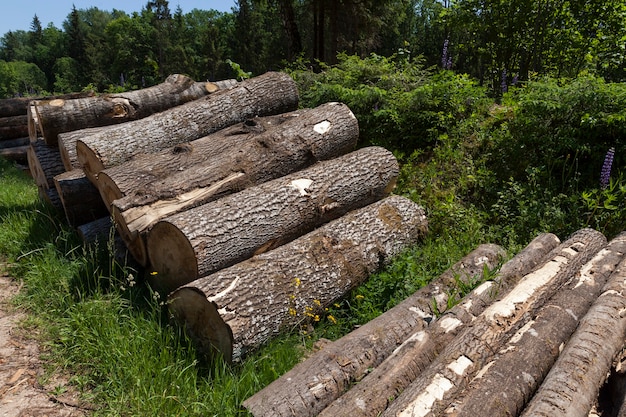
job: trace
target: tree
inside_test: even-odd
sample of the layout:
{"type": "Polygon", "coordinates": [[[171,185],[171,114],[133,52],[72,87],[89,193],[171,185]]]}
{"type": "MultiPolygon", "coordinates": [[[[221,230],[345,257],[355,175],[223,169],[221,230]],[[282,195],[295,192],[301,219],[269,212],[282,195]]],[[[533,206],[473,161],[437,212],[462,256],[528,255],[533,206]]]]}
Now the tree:
{"type": "Polygon", "coordinates": [[[83,27],[78,10],[73,6],[71,12],[63,25],[68,38],[68,47],[67,56],[75,60],[77,64],[77,77],[80,84],[86,84],[87,78],[86,74],[88,66],[88,60],[86,52],[86,39],[83,27]]]}

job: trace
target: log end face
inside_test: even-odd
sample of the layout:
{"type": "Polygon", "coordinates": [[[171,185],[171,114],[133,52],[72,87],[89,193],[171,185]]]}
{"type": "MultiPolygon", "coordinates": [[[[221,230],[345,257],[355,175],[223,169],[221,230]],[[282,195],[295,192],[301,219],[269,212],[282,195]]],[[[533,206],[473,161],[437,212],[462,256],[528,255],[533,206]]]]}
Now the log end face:
{"type": "Polygon", "coordinates": [[[190,286],[178,289],[168,296],[168,308],[177,323],[184,328],[200,354],[211,360],[221,354],[228,363],[232,362],[233,344],[233,336],[232,331],[219,314],[216,304],[208,300],[205,294],[197,288],[190,286]]]}
{"type": "Polygon", "coordinates": [[[84,171],[84,172],[87,177],[96,187],[98,186],[97,179],[97,174],[105,168],[103,163],[98,156],[95,151],[82,141],[78,140],[76,144],[77,158],[84,171]]]}
{"type": "Polygon", "coordinates": [[[98,175],[97,182],[97,187],[99,191],[104,203],[108,210],[111,210],[112,203],[116,200],[122,198],[124,195],[116,184],[110,176],[104,171],[98,175]]]}
{"type": "Polygon", "coordinates": [[[150,285],[156,290],[166,294],[198,278],[198,265],[194,249],[185,235],[174,225],[166,221],[160,221],[147,233],[146,245],[150,266],[152,272],[149,279],[150,285]]]}

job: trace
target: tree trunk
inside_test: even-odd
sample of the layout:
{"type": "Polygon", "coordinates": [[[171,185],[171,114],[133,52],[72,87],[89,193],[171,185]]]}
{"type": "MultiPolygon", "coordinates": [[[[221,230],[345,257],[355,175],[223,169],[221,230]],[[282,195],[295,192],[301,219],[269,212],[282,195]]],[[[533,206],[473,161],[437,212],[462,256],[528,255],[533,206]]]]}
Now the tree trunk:
{"type": "Polygon", "coordinates": [[[47,144],[56,146],[58,142],[58,134],[84,128],[117,124],[143,118],[156,113],[204,96],[210,93],[204,88],[197,88],[194,81],[185,75],[175,74],[169,76],[163,83],[147,88],[123,93],[71,100],[60,99],[35,102],[38,129],[40,129],[47,144]],[[192,87],[192,92],[185,92],[192,87]]]}
{"type": "Polygon", "coordinates": [[[366,207],[352,212],[312,232],[274,250],[262,254],[211,275],[199,279],[170,294],[168,301],[170,311],[185,328],[200,352],[210,356],[221,353],[227,361],[239,361],[249,352],[285,330],[301,324],[311,316],[322,314],[325,308],[365,281],[367,277],[424,235],[427,228],[426,217],[422,208],[409,200],[398,196],[392,196],[366,207]]]}
{"type": "MultiPolygon", "coordinates": [[[[320,417],[356,416],[376,416],[386,409],[390,400],[403,391],[458,334],[491,304],[496,296],[502,296],[508,292],[522,276],[528,274],[538,265],[544,262],[550,251],[559,244],[557,236],[550,234],[542,234],[536,238],[521,252],[503,266],[495,279],[484,283],[464,297],[462,301],[440,317],[430,326],[411,335],[383,362],[347,392],[337,399],[319,414],[320,417]]],[[[256,416],[267,414],[255,413],[256,416]]]]}
{"type": "Polygon", "coordinates": [[[50,96],[46,97],[25,97],[5,99],[0,99],[0,117],[6,117],[22,115],[26,115],[28,108],[30,102],[34,100],[56,99],[57,98],[71,99],[89,97],[95,94],[92,92],[79,92],[77,93],[71,93],[63,95],[50,96]]]}
{"type": "Polygon", "coordinates": [[[10,139],[21,138],[29,135],[28,130],[28,120],[26,115],[17,115],[19,116],[0,117],[0,141],[10,139]]]}
{"type": "Polygon", "coordinates": [[[21,137],[23,138],[8,139],[4,140],[0,140],[0,149],[17,148],[17,147],[26,146],[30,144],[30,139],[27,137],[21,137]]]}
{"type": "Polygon", "coordinates": [[[267,117],[250,119],[184,145],[179,145],[155,154],[140,156],[117,166],[106,169],[98,175],[98,185],[104,200],[109,203],[122,198],[117,204],[121,211],[132,210],[142,212],[153,202],[185,193],[194,189],[208,187],[235,173],[243,173],[220,192],[224,195],[300,170],[318,161],[336,157],[355,150],[359,134],[358,122],[348,107],[339,103],[327,103],[316,108],[267,117]]]}
{"type": "Polygon", "coordinates": [[[59,194],[54,188],[46,188],[39,186],[38,189],[38,193],[41,200],[49,204],[57,210],[62,211],[63,209],[59,194]]]}
{"type": "MultiPolygon", "coordinates": [[[[77,232],[85,244],[90,245],[105,243],[110,254],[118,265],[136,270],[137,271],[140,267],[135,261],[129,253],[121,237],[114,231],[110,215],[79,226],[77,228],[77,232]]],[[[128,282],[135,281],[129,277],[128,282]]]]}
{"type": "Polygon", "coordinates": [[[485,365],[479,373],[480,377],[473,380],[465,391],[446,412],[446,416],[454,417],[483,415],[490,416],[517,416],[532,396],[558,357],[561,345],[565,344],[575,330],[580,318],[586,314],[588,309],[598,296],[610,275],[616,268],[626,253],[626,234],[622,234],[612,241],[591,260],[556,294],[539,311],[500,351],[495,359],[485,365]],[[506,396],[497,395],[506,391],[506,396]]]}
{"type": "Polygon", "coordinates": [[[234,87],[139,120],[119,125],[114,129],[107,130],[105,134],[97,134],[80,139],[76,145],[79,160],[89,179],[95,183],[97,174],[106,168],[120,164],[141,153],[154,153],[167,148],[196,139],[252,117],[283,113],[294,110],[298,104],[298,92],[295,82],[285,73],[270,72],[243,82],[234,87]]]}
{"type": "Polygon", "coordinates": [[[78,160],[76,149],[76,142],[80,139],[97,133],[99,134],[106,131],[108,129],[114,128],[117,126],[105,126],[99,127],[81,129],[68,132],[60,133],[58,136],[58,145],[61,155],[61,159],[67,171],[70,171],[76,169],[82,169],[80,162],[78,160]]]}
{"type": "MultiPolygon", "coordinates": [[[[522,416],[534,416],[567,417],[588,416],[590,410],[597,398],[600,387],[608,375],[613,360],[623,347],[626,334],[626,258],[623,258],[599,296],[587,313],[581,320],[576,331],[569,340],[522,416]]],[[[618,237],[624,240],[624,233],[618,237]]]]}
{"type": "Polygon", "coordinates": [[[29,168],[37,186],[47,189],[55,189],[54,178],[55,176],[65,172],[65,168],[61,162],[59,149],[48,145],[41,139],[30,144],[27,154],[29,168]]]}
{"type": "Polygon", "coordinates": [[[418,415],[423,417],[439,415],[447,408],[456,395],[462,391],[481,368],[487,364],[504,342],[517,332],[554,293],[592,257],[606,244],[606,240],[602,234],[590,229],[583,229],[575,234],[551,253],[550,258],[544,265],[522,278],[519,284],[503,298],[490,306],[452,341],[420,376],[407,387],[389,406],[382,416],[403,416],[418,415]]]}
{"type": "Polygon", "coordinates": [[[103,217],[108,217],[109,213],[103,202],[97,189],[87,178],[82,170],[77,169],[65,172],[54,177],[55,187],[58,192],[60,199],[62,208],[65,213],[68,223],[74,227],[94,221],[103,217]]]}
{"type": "MultiPolygon", "coordinates": [[[[154,288],[167,293],[199,277],[208,275],[216,271],[277,247],[310,231],[320,225],[341,216],[347,212],[372,203],[385,197],[393,189],[399,170],[398,164],[393,154],[381,147],[369,147],[329,161],[324,161],[304,170],[262,184],[166,218],[155,224],[147,236],[147,247],[151,268],[157,273],[151,281],[154,288]]],[[[127,229],[133,230],[132,226],[127,224],[127,229]]]]}
{"type": "Polygon", "coordinates": [[[28,158],[27,154],[30,147],[29,145],[21,145],[23,146],[18,146],[7,148],[0,148],[0,157],[13,161],[19,164],[28,164],[28,158]]]}

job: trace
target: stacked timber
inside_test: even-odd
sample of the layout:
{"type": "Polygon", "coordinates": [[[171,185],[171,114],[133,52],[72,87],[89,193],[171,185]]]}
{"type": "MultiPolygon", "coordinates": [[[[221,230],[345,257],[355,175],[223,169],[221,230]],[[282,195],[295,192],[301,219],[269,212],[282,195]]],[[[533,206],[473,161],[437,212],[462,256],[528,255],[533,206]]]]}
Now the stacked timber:
{"type": "MultiPolygon", "coordinates": [[[[503,266],[495,280],[483,283],[457,305],[435,318],[433,312],[416,305],[412,310],[416,316],[424,317],[424,322],[412,332],[408,332],[387,357],[371,362],[372,352],[358,353],[367,335],[377,343],[393,321],[383,319],[392,310],[322,349],[242,404],[255,416],[586,416],[598,401],[600,388],[610,374],[611,366],[621,368],[626,336],[626,299],[625,276],[626,232],[607,243],[603,235],[590,229],[582,229],[556,248],[557,238],[550,235],[539,236],[521,253],[503,266]],[[354,372],[363,359],[371,360],[360,371],[354,372]]],[[[620,396],[613,415],[617,415],[625,390],[616,388],[612,391],[620,396]]]]}

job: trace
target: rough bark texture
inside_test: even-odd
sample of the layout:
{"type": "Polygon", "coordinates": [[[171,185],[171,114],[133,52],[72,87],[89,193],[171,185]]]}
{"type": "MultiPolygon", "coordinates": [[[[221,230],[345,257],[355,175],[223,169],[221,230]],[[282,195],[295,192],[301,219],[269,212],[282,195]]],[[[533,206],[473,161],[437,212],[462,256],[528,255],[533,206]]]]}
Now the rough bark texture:
{"type": "MultiPolygon", "coordinates": [[[[553,234],[542,234],[536,238],[522,251],[504,265],[494,280],[483,283],[464,298],[462,302],[449,310],[428,327],[413,334],[384,361],[347,392],[332,403],[318,415],[322,417],[357,416],[376,416],[386,408],[390,400],[404,390],[430,363],[447,344],[491,304],[496,296],[504,296],[521,277],[529,273],[538,265],[544,262],[549,252],[558,245],[559,239],[553,234]]],[[[255,413],[255,416],[270,415],[266,413],[255,413]]],[[[261,393],[257,399],[259,402],[263,398],[261,393]]]]}
{"type": "Polygon", "coordinates": [[[499,352],[494,360],[486,364],[459,399],[458,397],[451,407],[446,410],[446,416],[455,417],[465,416],[472,417],[480,415],[495,416],[517,416],[532,396],[558,357],[561,345],[566,343],[576,328],[580,319],[599,295],[608,278],[623,258],[626,251],[626,233],[612,241],[593,258],[554,295],[525,326],[521,328],[499,352]]]}
{"type": "Polygon", "coordinates": [[[144,206],[156,201],[169,198],[197,188],[208,187],[236,172],[244,173],[221,191],[223,195],[300,170],[318,161],[337,157],[355,149],[359,135],[358,122],[346,104],[328,103],[314,109],[302,110],[275,116],[251,119],[184,145],[180,145],[158,153],[135,158],[122,164],[102,171],[98,178],[98,186],[105,201],[111,202],[126,196],[123,202],[118,202],[119,208],[124,211],[137,206],[144,206]]]}
{"type": "Polygon", "coordinates": [[[20,164],[28,164],[28,152],[31,146],[27,145],[21,145],[23,146],[18,146],[6,148],[0,148],[0,157],[13,161],[20,164]]]}
{"type": "Polygon", "coordinates": [[[62,208],[65,213],[68,223],[74,227],[108,216],[109,212],[105,206],[96,187],[88,180],[83,171],[79,169],[65,172],[54,177],[55,188],[58,192],[60,199],[62,208]]]}
{"type": "Polygon", "coordinates": [[[601,233],[588,229],[583,229],[574,234],[568,240],[552,251],[546,263],[521,279],[519,283],[504,297],[490,306],[452,341],[420,376],[407,387],[381,416],[433,416],[443,412],[458,393],[462,391],[481,368],[487,364],[505,341],[518,331],[557,290],[606,244],[606,240],[601,233]]]}
{"type": "Polygon", "coordinates": [[[341,395],[355,382],[363,378],[372,368],[377,366],[413,334],[423,331],[435,318],[429,307],[433,300],[433,292],[446,293],[451,290],[455,277],[465,282],[483,274],[484,267],[492,268],[496,266],[505,254],[498,245],[481,245],[431,282],[431,285],[421,289],[399,304],[378,317],[320,350],[247,400],[243,404],[255,417],[266,416],[315,416],[334,400],[341,395]]]}
{"type": "Polygon", "coordinates": [[[49,146],[41,139],[30,144],[27,154],[29,168],[37,186],[47,189],[55,189],[54,176],[58,175],[65,172],[65,168],[60,158],[60,153],[58,148],[49,146]]]}
{"type": "Polygon", "coordinates": [[[61,95],[42,97],[25,97],[6,99],[0,99],[0,117],[6,117],[22,115],[26,115],[30,103],[34,100],[45,100],[61,98],[68,99],[81,98],[93,96],[94,92],[79,92],[77,93],[72,93],[61,95]]]}
{"type": "Polygon", "coordinates": [[[25,137],[29,135],[28,126],[28,119],[26,115],[20,115],[18,116],[0,117],[0,140],[4,140],[25,137]]]}
{"type": "Polygon", "coordinates": [[[74,169],[82,168],[78,159],[76,149],[76,142],[80,139],[97,133],[101,133],[116,126],[105,126],[101,127],[87,128],[58,134],[58,145],[61,155],[61,159],[67,171],[70,171],[74,169]]]}
{"type": "Polygon", "coordinates": [[[42,201],[46,202],[56,209],[62,211],[63,209],[59,194],[55,188],[48,188],[38,187],[38,192],[39,196],[42,201]]]}
{"type": "Polygon", "coordinates": [[[303,170],[197,207],[166,218],[154,225],[147,235],[147,248],[151,267],[156,273],[151,280],[152,286],[165,294],[195,279],[279,246],[312,230],[322,224],[339,217],[349,211],[368,205],[385,197],[394,188],[399,169],[396,159],[389,151],[379,147],[368,147],[329,161],[323,161],[303,170]]]}
{"type": "Polygon", "coordinates": [[[108,239],[114,234],[113,226],[110,215],[78,226],[76,229],[78,234],[84,243],[91,244],[108,239]]]}
{"type": "MultiPolygon", "coordinates": [[[[115,231],[112,224],[110,215],[97,220],[78,226],[77,231],[84,243],[88,245],[105,244],[109,253],[113,252],[113,258],[115,262],[124,267],[138,271],[140,267],[132,257],[128,251],[121,237],[115,231]]],[[[129,282],[135,280],[130,275],[128,278],[129,282]]]]}
{"type": "Polygon", "coordinates": [[[309,314],[323,314],[323,309],[343,296],[408,246],[416,243],[426,232],[427,224],[423,209],[409,200],[398,196],[392,196],[364,208],[356,210],[285,245],[195,281],[177,290],[168,297],[170,312],[186,329],[199,351],[211,356],[219,352],[228,360],[238,361],[248,353],[285,329],[302,323],[309,314]]]}
{"type": "Polygon", "coordinates": [[[283,113],[295,110],[298,104],[298,92],[295,82],[285,73],[270,72],[263,75],[244,81],[233,87],[194,101],[139,120],[118,125],[115,129],[107,130],[106,134],[96,134],[79,140],[76,145],[79,160],[88,177],[94,182],[98,173],[103,169],[120,164],[141,153],[151,153],[196,139],[252,117],[283,113]]]}
{"type": "MultiPolygon", "coordinates": [[[[600,387],[605,380],[615,357],[623,347],[626,334],[626,258],[623,258],[599,296],[587,313],[581,320],[579,326],[566,345],[522,416],[570,417],[587,416],[597,398],[600,387]]],[[[624,239],[626,235],[622,234],[617,238],[624,239]]]]}
{"type": "Polygon", "coordinates": [[[56,146],[58,142],[58,134],[84,128],[117,124],[143,118],[156,113],[204,96],[209,93],[204,89],[193,88],[194,94],[185,94],[185,90],[194,87],[195,82],[187,76],[176,74],[170,76],[162,83],[148,88],[117,94],[106,95],[81,99],[69,100],[60,99],[36,102],[35,107],[37,118],[37,124],[47,144],[56,146]]]}
{"type": "Polygon", "coordinates": [[[26,146],[30,144],[30,138],[26,137],[21,137],[23,138],[16,138],[12,139],[0,140],[0,149],[14,148],[17,147],[26,146]]]}

